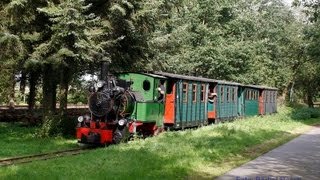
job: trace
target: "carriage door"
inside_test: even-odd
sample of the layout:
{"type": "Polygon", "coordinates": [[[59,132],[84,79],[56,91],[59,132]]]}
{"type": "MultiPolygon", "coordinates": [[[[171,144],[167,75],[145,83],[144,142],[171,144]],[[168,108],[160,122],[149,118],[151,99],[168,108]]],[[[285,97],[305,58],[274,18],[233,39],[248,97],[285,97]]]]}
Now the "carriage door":
{"type": "Polygon", "coordinates": [[[170,79],[167,84],[166,93],[165,105],[164,122],[166,124],[174,124],[175,122],[175,102],[176,90],[176,86],[175,81],[170,79]]]}
{"type": "Polygon", "coordinates": [[[210,83],[209,85],[208,94],[208,101],[207,105],[208,113],[208,118],[209,122],[211,119],[211,121],[215,119],[216,117],[216,98],[217,98],[214,84],[210,83]]]}
{"type": "Polygon", "coordinates": [[[264,99],[264,90],[259,90],[259,113],[260,115],[264,115],[265,114],[264,99]]]}
{"type": "Polygon", "coordinates": [[[243,108],[245,108],[244,105],[244,94],[245,90],[244,89],[246,88],[240,87],[238,89],[238,114],[239,116],[243,116],[244,114],[245,109],[243,108]]]}

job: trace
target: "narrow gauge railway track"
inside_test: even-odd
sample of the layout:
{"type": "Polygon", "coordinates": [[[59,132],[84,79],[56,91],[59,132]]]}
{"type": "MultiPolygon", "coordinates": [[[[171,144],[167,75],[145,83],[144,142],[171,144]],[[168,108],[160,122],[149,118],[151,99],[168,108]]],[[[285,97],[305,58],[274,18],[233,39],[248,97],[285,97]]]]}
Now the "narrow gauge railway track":
{"type": "Polygon", "coordinates": [[[89,148],[76,148],[78,149],[73,149],[58,151],[53,152],[45,153],[30,155],[23,156],[13,157],[8,158],[0,159],[0,167],[18,164],[29,163],[35,161],[45,160],[62,157],[80,154],[86,152],[90,150],[89,148]]]}
{"type": "MultiPolygon", "coordinates": [[[[68,109],[86,109],[89,107],[86,105],[76,105],[70,104],[72,105],[68,105],[67,108],[68,109]]],[[[26,105],[15,105],[13,109],[18,110],[22,109],[23,110],[28,110],[28,106],[26,105]]],[[[8,110],[11,108],[7,105],[0,105],[0,110],[8,110]]],[[[42,107],[37,107],[34,109],[42,109],[42,107]]],[[[57,107],[58,108],[59,108],[58,104],[57,107]]]]}

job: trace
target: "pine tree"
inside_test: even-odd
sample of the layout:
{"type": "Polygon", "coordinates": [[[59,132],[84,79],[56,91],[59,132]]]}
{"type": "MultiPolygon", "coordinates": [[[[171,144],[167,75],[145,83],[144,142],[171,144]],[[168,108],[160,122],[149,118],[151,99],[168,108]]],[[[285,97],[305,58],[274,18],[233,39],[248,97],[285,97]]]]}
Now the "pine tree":
{"type": "Polygon", "coordinates": [[[93,26],[96,23],[97,19],[93,14],[87,14],[90,5],[86,5],[84,0],[67,0],[57,4],[53,3],[49,3],[48,7],[40,8],[39,11],[47,15],[51,23],[50,28],[51,34],[47,41],[43,42],[36,48],[32,55],[31,60],[41,62],[43,69],[43,105],[44,110],[43,135],[48,135],[59,132],[58,128],[63,120],[66,118],[67,103],[67,99],[69,84],[79,71],[88,63],[93,61],[93,57],[95,50],[94,44],[91,38],[91,34],[93,26]],[[55,98],[57,84],[59,84],[59,93],[58,97],[60,102],[59,113],[58,117],[54,117],[54,110],[56,105],[55,98]]]}

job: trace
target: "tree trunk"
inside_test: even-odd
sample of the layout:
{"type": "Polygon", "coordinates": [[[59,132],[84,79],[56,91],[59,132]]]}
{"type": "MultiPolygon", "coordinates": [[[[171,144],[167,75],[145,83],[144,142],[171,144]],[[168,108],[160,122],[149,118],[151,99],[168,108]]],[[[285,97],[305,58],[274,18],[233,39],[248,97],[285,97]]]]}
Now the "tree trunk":
{"type": "Polygon", "coordinates": [[[68,90],[70,82],[72,78],[72,71],[71,69],[67,67],[61,66],[60,69],[60,75],[59,94],[59,99],[60,103],[59,108],[59,127],[60,125],[59,133],[64,133],[62,134],[70,133],[70,129],[73,129],[75,126],[75,124],[69,121],[67,117],[67,113],[68,95],[68,90]]]}
{"type": "Polygon", "coordinates": [[[29,96],[27,100],[28,106],[29,125],[30,124],[37,124],[39,121],[38,116],[35,116],[34,111],[35,107],[35,103],[36,91],[37,91],[36,87],[40,74],[34,71],[31,71],[29,74],[29,96]]]}
{"type": "Polygon", "coordinates": [[[56,102],[56,89],[57,85],[55,77],[54,71],[51,65],[45,65],[43,73],[43,97],[42,102],[43,112],[42,123],[42,127],[39,134],[42,137],[47,137],[58,133],[59,132],[58,127],[59,129],[59,119],[55,116],[56,102]]]}
{"type": "Polygon", "coordinates": [[[296,83],[292,82],[289,95],[289,101],[292,102],[294,101],[293,97],[294,91],[294,84],[296,83]]]}
{"type": "Polygon", "coordinates": [[[36,88],[37,83],[39,76],[39,74],[35,72],[30,72],[29,85],[30,90],[28,100],[28,109],[31,114],[33,110],[34,110],[35,106],[36,88]]]}
{"type": "Polygon", "coordinates": [[[313,93],[312,92],[308,92],[307,95],[307,103],[309,107],[313,107],[313,93]]]}
{"type": "Polygon", "coordinates": [[[69,77],[71,76],[70,73],[71,70],[69,68],[65,67],[61,67],[60,70],[60,83],[59,100],[60,100],[59,113],[62,118],[67,116],[67,105],[68,101],[67,99],[68,93],[68,89],[69,83],[71,78],[69,77]]]}
{"type": "Polygon", "coordinates": [[[54,114],[56,107],[56,87],[55,76],[51,65],[46,65],[44,69],[43,76],[43,95],[42,104],[44,112],[44,116],[54,114]]]}

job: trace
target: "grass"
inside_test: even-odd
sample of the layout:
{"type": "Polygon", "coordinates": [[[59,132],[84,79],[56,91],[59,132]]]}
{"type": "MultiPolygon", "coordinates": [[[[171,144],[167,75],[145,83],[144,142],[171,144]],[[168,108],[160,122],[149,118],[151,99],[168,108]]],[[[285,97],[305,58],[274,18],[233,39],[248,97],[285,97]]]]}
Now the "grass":
{"type": "Polygon", "coordinates": [[[77,148],[76,140],[72,139],[67,139],[62,137],[50,138],[37,138],[35,135],[37,129],[34,127],[25,127],[18,123],[0,123],[0,158],[10,157],[15,156],[19,156],[32,154],[48,152],[53,151],[73,148],[77,148]]]}
{"type": "Polygon", "coordinates": [[[42,179],[46,178],[53,179],[209,179],[221,175],[229,170],[242,164],[288,141],[309,129],[314,124],[320,123],[320,118],[312,118],[301,120],[292,117],[297,112],[289,108],[281,108],[278,114],[262,117],[254,117],[227,123],[204,127],[196,130],[189,130],[174,132],[166,132],[156,137],[139,140],[127,143],[94,150],[84,154],[44,161],[33,162],[33,163],[0,168],[0,179],[42,179]]]}

